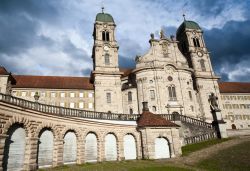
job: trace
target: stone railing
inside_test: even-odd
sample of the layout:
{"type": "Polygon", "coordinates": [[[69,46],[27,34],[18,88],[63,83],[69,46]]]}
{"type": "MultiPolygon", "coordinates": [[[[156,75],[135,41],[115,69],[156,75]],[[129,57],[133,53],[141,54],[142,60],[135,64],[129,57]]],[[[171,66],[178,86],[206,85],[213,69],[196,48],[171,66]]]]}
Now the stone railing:
{"type": "MultiPolygon", "coordinates": [[[[19,98],[4,94],[0,93],[0,101],[17,106],[24,108],[33,110],[49,114],[61,116],[66,117],[77,117],[93,119],[113,120],[130,121],[136,121],[140,116],[140,114],[122,114],[99,112],[84,110],[68,108],[57,106],[48,105],[30,101],[19,98]]],[[[212,124],[199,120],[186,116],[178,114],[158,114],[161,116],[166,119],[170,121],[180,121],[192,124],[199,126],[208,128],[212,128],[212,124]]]]}
{"type": "Polygon", "coordinates": [[[213,129],[212,124],[208,123],[204,121],[203,121],[190,117],[178,114],[162,114],[160,115],[168,120],[173,121],[179,121],[195,125],[202,127],[211,128],[212,130],[212,127],[213,129]]]}
{"type": "Polygon", "coordinates": [[[184,138],[184,141],[186,145],[188,144],[192,144],[200,142],[205,141],[212,139],[216,139],[217,137],[216,131],[214,130],[208,133],[203,134],[190,137],[188,137],[184,138]]]}
{"type": "Polygon", "coordinates": [[[30,101],[4,94],[0,93],[0,101],[20,107],[27,109],[29,109],[45,113],[55,115],[66,117],[76,117],[94,119],[113,120],[129,121],[133,121],[137,120],[140,115],[136,114],[137,115],[125,114],[117,114],[113,113],[97,112],[84,110],[68,108],[57,106],[48,105],[30,101]]]}

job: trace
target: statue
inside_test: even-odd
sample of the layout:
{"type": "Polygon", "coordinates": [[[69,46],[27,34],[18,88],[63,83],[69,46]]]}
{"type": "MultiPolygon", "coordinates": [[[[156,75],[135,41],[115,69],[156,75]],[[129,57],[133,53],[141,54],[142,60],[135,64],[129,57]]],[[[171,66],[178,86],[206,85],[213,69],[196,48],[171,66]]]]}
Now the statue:
{"type": "Polygon", "coordinates": [[[165,39],[165,34],[163,28],[162,28],[160,32],[160,39],[165,39]]]}
{"type": "Polygon", "coordinates": [[[154,34],[152,32],[150,35],[151,39],[154,39],[154,34]]]}
{"type": "Polygon", "coordinates": [[[208,100],[210,104],[211,109],[216,111],[220,110],[218,106],[217,99],[218,101],[218,97],[213,94],[215,93],[211,93],[211,95],[209,95],[209,99],[208,100]]]}

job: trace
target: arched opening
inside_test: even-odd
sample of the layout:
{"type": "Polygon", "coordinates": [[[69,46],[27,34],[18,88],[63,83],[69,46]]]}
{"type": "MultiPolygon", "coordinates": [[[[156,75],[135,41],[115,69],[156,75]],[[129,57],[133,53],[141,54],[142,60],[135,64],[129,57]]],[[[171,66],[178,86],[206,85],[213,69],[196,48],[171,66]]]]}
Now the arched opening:
{"type": "Polygon", "coordinates": [[[165,138],[159,137],[155,139],[155,159],[168,158],[170,158],[170,150],[168,141],[165,138]]]}
{"type": "Polygon", "coordinates": [[[97,160],[97,138],[95,134],[93,133],[88,133],[85,140],[85,161],[88,162],[96,162],[97,160]]]}
{"type": "Polygon", "coordinates": [[[206,71],[205,62],[204,58],[203,60],[202,58],[200,61],[201,70],[204,71],[206,71]]]}
{"type": "Polygon", "coordinates": [[[133,114],[133,109],[131,107],[129,110],[130,115],[131,114],[133,114]]]}
{"type": "Polygon", "coordinates": [[[40,134],[39,136],[38,145],[38,168],[45,167],[47,167],[52,166],[53,162],[53,157],[54,139],[53,134],[51,130],[49,129],[43,129],[40,134]]]}
{"type": "Polygon", "coordinates": [[[75,133],[73,131],[69,131],[65,134],[64,139],[64,143],[63,160],[64,164],[68,164],[77,162],[76,161],[77,153],[77,144],[76,140],[77,140],[75,133]]]}
{"type": "Polygon", "coordinates": [[[177,99],[175,86],[173,85],[169,86],[168,88],[169,100],[172,101],[176,101],[177,99]]]}
{"type": "Polygon", "coordinates": [[[116,137],[112,134],[110,133],[106,135],[105,138],[105,160],[108,161],[112,161],[117,160],[117,142],[116,137]]]}
{"type": "Polygon", "coordinates": [[[110,57],[108,53],[105,53],[104,57],[105,63],[105,65],[110,65],[110,57]]]}
{"type": "Polygon", "coordinates": [[[26,135],[25,131],[22,125],[20,124],[13,124],[9,129],[7,133],[8,137],[6,138],[4,150],[3,165],[3,170],[23,170],[24,159],[25,153],[25,147],[26,143],[25,139],[26,135]]]}
{"type": "Polygon", "coordinates": [[[232,129],[236,129],[236,125],[234,124],[232,124],[232,129]]]}
{"type": "Polygon", "coordinates": [[[136,144],[135,139],[132,135],[128,134],[124,136],[124,154],[125,160],[131,160],[136,159],[136,144]]]}

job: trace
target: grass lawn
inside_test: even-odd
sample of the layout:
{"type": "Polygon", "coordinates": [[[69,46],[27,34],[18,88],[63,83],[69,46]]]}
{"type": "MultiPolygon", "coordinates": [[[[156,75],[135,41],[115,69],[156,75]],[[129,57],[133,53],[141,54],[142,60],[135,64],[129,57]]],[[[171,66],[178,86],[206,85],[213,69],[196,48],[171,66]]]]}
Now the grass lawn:
{"type": "Polygon", "coordinates": [[[205,170],[218,171],[216,170],[237,171],[249,171],[250,169],[250,141],[248,141],[231,147],[221,151],[216,154],[217,155],[211,156],[207,159],[202,161],[197,164],[197,167],[201,168],[205,170]]]}
{"type": "Polygon", "coordinates": [[[166,161],[142,160],[135,160],[133,161],[111,162],[106,162],[96,163],[90,164],[90,163],[79,165],[67,165],[51,169],[45,169],[48,171],[96,171],[164,171],[168,170],[173,171],[188,171],[192,169],[190,169],[177,167],[170,164],[165,160],[166,161]]]}
{"type": "MultiPolygon", "coordinates": [[[[67,165],[54,168],[43,169],[45,170],[52,171],[166,171],[167,170],[174,171],[203,170],[213,171],[228,170],[226,171],[235,170],[250,170],[250,140],[237,145],[232,146],[226,149],[219,151],[214,155],[206,159],[201,161],[197,158],[198,163],[192,166],[187,163],[185,166],[181,158],[178,162],[172,162],[168,160],[135,160],[131,161],[111,162],[92,163],[88,163],[80,165],[67,165]]],[[[195,144],[183,147],[184,158],[189,158],[188,154],[219,143],[229,140],[230,139],[223,139],[221,140],[213,140],[195,144]]]]}
{"type": "Polygon", "coordinates": [[[182,148],[182,155],[185,156],[186,156],[191,153],[202,149],[210,146],[224,142],[230,140],[230,138],[225,138],[227,139],[216,139],[202,142],[194,144],[187,145],[183,147],[182,148]]]}

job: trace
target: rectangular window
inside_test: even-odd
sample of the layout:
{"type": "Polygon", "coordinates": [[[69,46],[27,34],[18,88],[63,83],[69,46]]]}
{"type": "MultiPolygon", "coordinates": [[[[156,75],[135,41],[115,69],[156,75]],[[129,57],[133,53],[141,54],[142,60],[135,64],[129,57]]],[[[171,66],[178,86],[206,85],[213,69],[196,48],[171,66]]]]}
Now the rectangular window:
{"type": "Polygon", "coordinates": [[[107,103],[111,103],[111,93],[106,93],[106,99],[107,103]]]}
{"type": "Polygon", "coordinates": [[[75,97],[75,93],[71,92],[70,95],[70,97],[74,98],[75,97]]]}
{"type": "Polygon", "coordinates": [[[59,95],[63,98],[65,97],[65,93],[63,92],[59,95]]]}
{"type": "Polygon", "coordinates": [[[51,92],[51,97],[55,97],[56,95],[56,93],[55,92],[51,92]]]}
{"type": "Polygon", "coordinates": [[[75,103],[71,102],[70,104],[70,108],[74,108],[75,107],[75,103]]]}
{"type": "Polygon", "coordinates": [[[41,97],[45,97],[46,93],[45,95],[45,92],[41,92],[41,97]]]}
{"type": "Polygon", "coordinates": [[[64,102],[60,102],[60,106],[63,107],[65,107],[65,103],[64,102]]]}
{"type": "Polygon", "coordinates": [[[151,100],[155,100],[155,91],[154,90],[150,90],[150,96],[151,100]]]}
{"type": "Polygon", "coordinates": [[[27,92],[23,91],[22,93],[21,91],[21,96],[24,97],[27,95],[27,92]]]}
{"type": "Polygon", "coordinates": [[[79,95],[80,98],[83,98],[84,94],[83,92],[80,92],[79,95]]]}
{"type": "Polygon", "coordinates": [[[192,93],[193,92],[189,91],[189,97],[191,101],[192,99],[192,93]]]}
{"type": "Polygon", "coordinates": [[[83,102],[79,102],[79,108],[82,109],[84,108],[84,103],[83,102]]]}
{"type": "Polygon", "coordinates": [[[88,97],[91,98],[93,97],[93,93],[88,93],[88,97]]]}
{"type": "Polygon", "coordinates": [[[36,92],[31,92],[31,97],[34,97],[35,93],[36,92]]]}
{"type": "Polygon", "coordinates": [[[92,109],[93,107],[93,103],[89,103],[88,106],[89,109],[92,109]]]}

